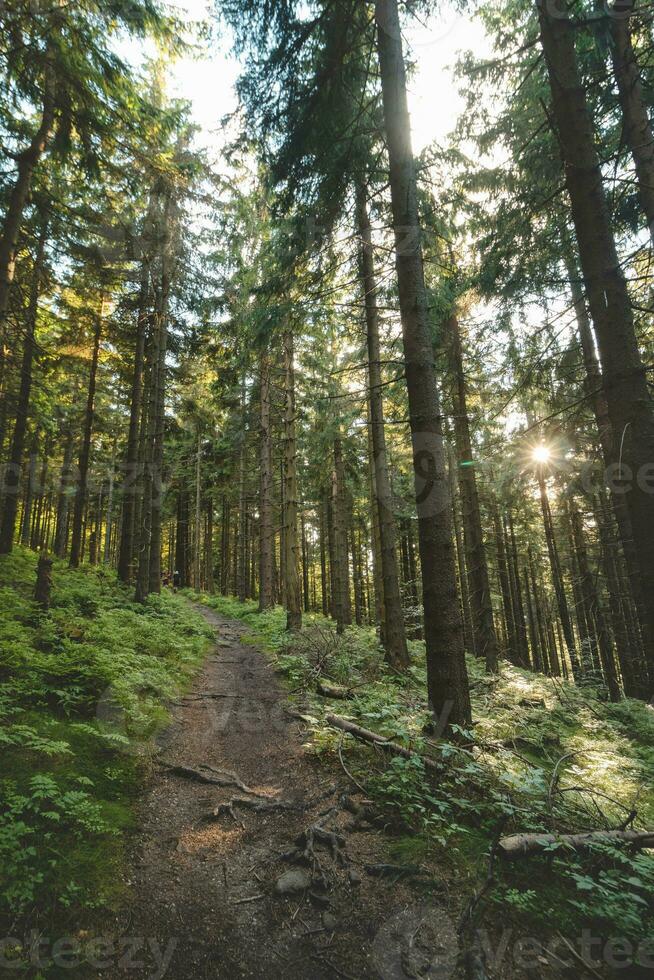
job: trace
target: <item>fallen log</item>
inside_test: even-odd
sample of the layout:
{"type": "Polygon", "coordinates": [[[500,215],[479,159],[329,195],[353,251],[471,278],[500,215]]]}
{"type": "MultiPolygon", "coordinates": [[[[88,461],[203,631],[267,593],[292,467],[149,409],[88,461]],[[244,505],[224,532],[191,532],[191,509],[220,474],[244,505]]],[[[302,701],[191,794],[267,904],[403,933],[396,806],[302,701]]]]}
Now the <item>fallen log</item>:
{"type": "Polygon", "coordinates": [[[612,831],[597,831],[578,834],[564,834],[560,835],[532,833],[511,835],[500,839],[498,847],[498,854],[503,860],[511,861],[549,850],[555,845],[559,845],[563,849],[582,851],[597,843],[620,843],[631,844],[638,848],[654,848],[654,831],[646,832],[616,830],[612,831]]]}
{"type": "Polygon", "coordinates": [[[419,758],[429,770],[440,773],[442,768],[436,761],[406,748],[372,731],[366,729],[348,720],[328,712],[326,719],[329,724],[360,739],[376,746],[388,753],[408,759],[419,758]]]}
{"type": "Polygon", "coordinates": [[[346,700],[352,698],[353,694],[351,689],[345,688],[341,686],[330,684],[320,680],[317,685],[317,693],[324,697],[335,699],[346,700]]]}

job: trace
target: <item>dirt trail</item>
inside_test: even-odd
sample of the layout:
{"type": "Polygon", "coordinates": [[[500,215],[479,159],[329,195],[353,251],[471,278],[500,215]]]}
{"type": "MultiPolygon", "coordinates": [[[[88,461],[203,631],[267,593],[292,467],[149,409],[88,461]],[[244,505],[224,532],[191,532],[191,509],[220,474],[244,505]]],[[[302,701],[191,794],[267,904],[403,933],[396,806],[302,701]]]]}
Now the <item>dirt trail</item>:
{"type": "Polygon", "coordinates": [[[131,963],[97,974],[104,977],[226,978],[345,978],[404,977],[389,960],[395,914],[413,930],[412,910],[417,901],[406,886],[375,877],[366,872],[366,864],[384,860],[384,841],[374,829],[351,831],[352,816],[338,807],[342,792],[353,789],[341,769],[321,764],[302,750],[302,722],[292,717],[274,674],[260,651],[239,641],[245,627],[202,608],[203,615],[217,630],[217,644],[192,689],[173,709],[173,723],[165,733],[156,774],[148,786],[141,809],[139,830],[134,845],[130,909],[116,926],[119,934],[145,940],[132,959],[146,963],[140,970],[131,963]],[[315,878],[309,888],[283,897],[275,894],[275,883],[286,870],[303,868],[280,856],[293,848],[295,838],[334,805],[337,809],[325,819],[328,826],[346,834],[346,862],[335,859],[328,846],[315,845],[319,864],[303,869],[315,878]],[[235,773],[246,788],[205,784],[174,772],[170,766],[211,767],[224,775],[202,769],[211,778],[225,779],[224,771],[235,773]],[[211,820],[210,813],[233,798],[284,801],[290,808],[270,812],[238,807],[211,820]],[[315,881],[323,869],[326,887],[315,881]],[[155,964],[171,957],[166,969],[155,964]]]}

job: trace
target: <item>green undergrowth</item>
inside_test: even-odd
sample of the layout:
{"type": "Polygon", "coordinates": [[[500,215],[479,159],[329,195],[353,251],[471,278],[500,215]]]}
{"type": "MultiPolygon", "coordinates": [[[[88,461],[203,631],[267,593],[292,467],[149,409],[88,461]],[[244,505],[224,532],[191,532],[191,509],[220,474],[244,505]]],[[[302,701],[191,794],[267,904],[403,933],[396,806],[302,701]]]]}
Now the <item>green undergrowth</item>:
{"type": "Polygon", "coordinates": [[[139,605],[109,570],[87,566],[72,571],[59,561],[53,566],[52,609],[43,614],[32,599],[37,557],[24,549],[0,558],[0,922],[16,929],[44,928],[79,922],[94,910],[111,905],[120,897],[124,833],[131,826],[133,809],[156,733],[166,719],[165,703],[187,685],[207,650],[212,632],[181,597],[168,593],[139,605]]]}
{"type": "MultiPolygon", "coordinates": [[[[351,627],[338,637],[332,623],[321,616],[309,616],[300,635],[286,634],[284,611],[278,608],[259,615],[255,603],[241,603],[231,598],[203,596],[203,601],[223,614],[243,620],[250,627],[250,641],[260,643],[286,677],[289,689],[304,699],[311,752],[338,755],[339,748],[350,773],[383,808],[394,831],[392,853],[409,863],[433,861],[459,885],[460,897],[474,893],[488,875],[489,856],[499,836],[530,831],[567,833],[632,826],[636,829],[654,828],[654,711],[642,702],[607,703],[600,688],[584,688],[524,671],[504,662],[498,677],[487,676],[479,660],[468,658],[473,708],[473,729],[458,746],[426,734],[424,644],[411,642],[412,662],[408,674],[400,679],[387,671],[373,629],[351,627]],[[380,758],[367,747],[325,723],[328,710],[343,715],[416,751],[414,760],[380,758]],[[351,700],[327,700],[314,693],[318,678],[350,688],[351,700]],[[427,775],[419,755],[428,754],[443,766],[438,779],[427,775]]],[[[549,854],[508,864],[495,860],[496,882],[478,911],[501,922],[509,915],[514,926],[576,936],[589,929],[599,937],[619,937],[638,942],[654,932],[654,863],[651,850],[633,854],[623,847],[601,845],[582,857],[555,847],[549,854]]]]}

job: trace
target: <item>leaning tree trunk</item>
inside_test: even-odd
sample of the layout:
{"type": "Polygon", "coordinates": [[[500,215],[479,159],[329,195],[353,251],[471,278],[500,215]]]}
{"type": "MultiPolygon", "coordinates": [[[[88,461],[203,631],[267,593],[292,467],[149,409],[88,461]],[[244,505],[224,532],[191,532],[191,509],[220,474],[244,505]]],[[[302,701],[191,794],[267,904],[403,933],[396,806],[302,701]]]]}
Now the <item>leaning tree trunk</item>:
{"type": "Polygon", "coordinates": [[[634,0],[618,0],[608,12],[612,42],[610,50],[623,118],[623,138],[630,151],[634,161],[640,202],[647,221],[650,235],[654,240],[654,138],[640,72],[632,39],[631,22],[634,12],[634,0]]]}
{"type": "Polygon", "coordinates": [[[262,352],[260,359],[260,478],[259,501],[260,538],[259,553],[260,580],[259,585],[259,610],[263,611],[274,606],[274,547],[275,543],[273,505],[273,494],[274,490],[271,415],[270,363],[266,352],[262,352]]]}
{"type": "Polygon", "coordinates": [[[299,572],[297,463],[293,332],[287,328],[283,333],[284,389],[285,397],[283,434],[284,454],[283,502],[284,554],[284,598],[287,615],[287,630],[298,631],[302,625],[301,591],[299,572]]]}
{"type": "Polygon", "coordinates": [[[409,661],[397,563],[397,536],[385,438],[377,290],[370,222],[367,210],[365,188],[359,184],[356,189],[358,228],[361,242],[360,255],[361,277],[365,307],[367,335],[370,424],[374,473],[373,487],[375,492],[376,525],[375,530],[378,535],[383,609],[383,644],[387,662],[394,671],[406,671],[409,661]]]}
{"type": "Polygon", "coordinates": [[[464,654],[463,629],[457,592],[455,562],[439,400],[425,286],[417,202],[417,188],[407,100],[406,77],[397,0],[376,0],[375,8],[386,139],[388,147],[397,275],[404,346],[405,374],[408,393],[423,591],[429,704],[444,727],[469,725],[471,718],[469,689],[464,654]]]}
{"type": "Polygon", "coordinates": [[[74,503],[70,557],[70,567],[75,568],[79,566],[82,548],[82,530],[85,507],[87,502],[88,480],[92,435],[95,417],[95,400],[100,344],[103,323],[104,297],[100,299],[100,309],[95,319],[91,362],[88,385],[84,427],[78,465],[78,478],[74,503]]]}
{"type": "Polygon", "coordinates": [[[464,538],[470,597],[475,635],[475,650],[477,655],[484,658],[487,671],[493,673],[497,671],[499,655],[493,613],[487,558],[482,526],[480,504],[473,458],[472,444],[468,416],[467,397],[460,328],[457,315],[453,313],[448,322],[450,363],[454,384],[453,399],[455,440],[459,466],[459,482],[463,511],[464,538]]]}
{"type": "MultiPolygon", "coordinates": [[[[628,505],[640,572],[646,620],[642,627],[654,636],[654,501],[648,481],[654,457],[654,412],[645,369],[638,346],[629,294],[616,249],[603,183],[593,124],[576,58],[574,34],[576,28],[569,18],[565,0],[538,3],[542,45],[547,64],[552,97],[553,114],[563,158],[566,184],[569,193],[584,283],[598,342],[604,387],[616,447],[620,447],[619,460],[620,474],[627,490],[628,505]]],[[[650,643],[645,643],[652,690],[654,674],[650,643]]]]}
{"type": "Polygon", "coordinates": [[[4,501],[0,524],[0,554],[7,554],[11,552],[13,545],[22,464],[30,402],[32,383],[32,369],[35,345],[35,334],[47,231],[47,221],[43,219],[35,257],[31,280],[29,301],[26,318],[24,344],[21,366],[20,385],[16,410],[16,419],[11,444],[9,462],[4,474],[4,501]]]}

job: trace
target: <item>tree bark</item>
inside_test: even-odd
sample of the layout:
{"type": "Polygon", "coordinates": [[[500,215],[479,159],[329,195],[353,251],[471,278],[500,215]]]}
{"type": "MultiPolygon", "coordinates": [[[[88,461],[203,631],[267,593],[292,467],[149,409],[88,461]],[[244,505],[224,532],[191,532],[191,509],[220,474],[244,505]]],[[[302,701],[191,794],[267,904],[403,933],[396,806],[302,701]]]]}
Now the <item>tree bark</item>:
{"type": "Polygon", "coordinates": [[[35,344],[35,335],[47,232],[47,221],[43,217],[35,256],[30,286],[30,293],[25,325],[25,331],[16,417],[12,438],[8,465],[4,473],[4,500],[2,516],[0,524],[0,554],[8,554],[12,551],[14,535],[24,449],[29,413],[32,384],[32,372],[35,344]]]}
{"type": "Polygon", "coordinates": [[[78,465],[78,478],[74,502],[71,546],[69,562],[72,569],[79,566],[82,549],[82,528],[88,490],[88,476],[93,428],[95,419],[95,400],[99,354],[104,312],[104,296],[101,296],[99,311],[95,318],[84,425],[78,465]]]}
{"type": "Polygon", "coordinates": [[[608,12],[612,43],[610,47],[612,61],[624,123],[623,138],[630,151],[634,161],[640,202],[647,221],[650,235],[654,241],[654,139],[639,67],[632,39],[631,25],[634,13],[634,0],[618,0],[608,12]]]}
{"type": "Polygon", "coordinates": [[[271,414],[270,365],[266,351],[261,353],[260,360],[260,479],[259,502],[260,540],[259,550],[260,558],[259,608],[262,611],[274,607],[274,544],[273,495],[274,489],[271,414]]]}
{"type": "Polygon", "coordinates": [[[440,409],[424,279],[417,200],[417,187],[407,102],[406,77],[397,0],[376,0],[375,6],[385,128],[388,149],[397,274],[404,345],[405,372],[409,403],[423,592],[429,704],[443,728],[469,725],[471,720],[469,689],[464,654],[462,621],[458,597],[440,409]]]}
{"type": "Polygon", "coordinates": [[[299,570],[298,537],[298,514],[297,463],[293,332],[287,328],[283,335],[284,378],[285,405],[284,410],[284,494],[283,498],[284,554],[284,598],[287,615],[287,630],[295,632],[300,630],[302,622],[301,593],[299,570]]]}
{"type": "Polygon", "coordinates": [[[150,318],[148,308],[151,289],[149,262],[144,258],[142,262],[138,316],[130,399],[130,418],[126,454],[123,471],[122,499],[123,503],[123,513],[118,563],[118,575],[121,581],[127,583],[132,579],[135,553],[136,521],[136,498],[141,481],[139,472],[139,438],[144,386],[144,369],[147,331],[150,318]]]}
{"type": "Polygon", "coordinates": [[[494,621],[486,552],[468,416],[467,396],[460,327],[457,315],[453,314],[449,319],[447,326],[451,370],[454,384],[453,391],[454,428],[459,468],[459,483],[462,501],[465,549],[469,586],[469,594],[475,631],[475,653],[484,658],[487,671],[494,674],[498,669],[499,651],[494,621]]]}
{"type": "MultiPolygon", "coordinates": [[[[539,1],[538,6],[541,41],[548,69],[554,119],[562,152],[566,185],[569,193],[584,282],[598,341],[604,388],[616,447],[620,447],[619,474],[626,493],[640,572],[646,621],[643,625],[650,635],[654,635],[654,499],[651,492],[651,472],[654,461],[654,413],[645,369],[638,346],[629,295],[617,253],[604,189],[593,124],[576,59],[573,25],[568,15],[566,0],[539,1]]],[[[650,643],[646,645],[651,693],[654,673],[650,643]]]]}
{"type": "Polygon", "coordinates": [[[360,265],[366,317],[370,426],[371,437],[375,518],[375,531],[378,535],[383,609],[383,623],[382,640],[387,662],[394,671],[406,671],[409,661],[397,563],[397,535],[385,437],[378,307],[373,245],[364,186],[357,184],[357,220],[360,239],[360,265]]]}

